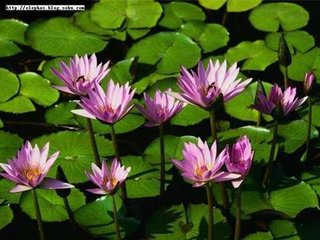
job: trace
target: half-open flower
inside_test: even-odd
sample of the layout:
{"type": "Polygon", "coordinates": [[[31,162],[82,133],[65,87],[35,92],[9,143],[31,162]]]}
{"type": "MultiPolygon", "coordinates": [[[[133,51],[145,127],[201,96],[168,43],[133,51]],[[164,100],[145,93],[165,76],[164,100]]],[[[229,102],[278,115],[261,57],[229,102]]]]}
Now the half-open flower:
{"type": "Polygon", "coordinates": [[[296,88],[289,87],[283,92],[280,87],[275,83],[272,87],[268,99],[263,91],[259,91],[255,104],[251,107],[263,113],[271,115],[276,119],[280,119],[286,116],[297,108],[304,103],[307,97],[300,99],[296,96],[296,88]]]}
{"type": "Polygon", "coordinates": [[[308,96],[312,95],[312,93],[316,92],[312,90],[314,90],[316,84],[316,80],[315,75],[313,72],[308,72],[305,74],[304,85],[304,94],[308,96]]]}
{"type": "Polygon", "coordinates": [[[182,161],[176,160],[172,160],[173,164],[180,170],[182,171],[182,175],[187,181],[191,181],[194,187],[199,187],[209,182],[220,182],[238,179],[241,175],[235,173],[231,173],[221,170],[222,167],[225,163],[227,156],[227,151],[226,147],[217,157],[217,146],[215,141],[209,149],[207,143],[198,138],[198,144],[189,143],[185,143],[183,151],[183,155],[184,159],[182,161]]]}
{"type": "Polygon", "coordinates": [[[96,164],[92,163],[92,173],[85,172],[87,176],[98,188],[87,189],[87,191],[97,194],[105,195],[107,194],[111,195],[115,193],[121,185],[126,179],[131,169],[131,167],[127,167],[126,170],[124,166],[121,166],[120,162],[115,158],[112,163],[111,168],[112,169],[109,169],[105,161],[102,162],[101,170],[96,164]]]}
{"type": "MultiPolygon", "coordinates": [[[[163,93],[159,90],[157,90],[155,94],[153,99],[145,93],[144,92],[145,108],[141,105],[136,105],[136,106],[143,115],[150,121],[146,123],[146,127],[150,127],[162,124],[169,121],[173,116],[183,109],[183,108],[185,104],[179,101],[178,101],[173,97],[167,94],[167,92],[163,92],[163,93]]],[[[168,92],[172,91],[168,88],[168,92]]]]}
{"type": "Polygon", "coordinates": [[[6,164],[0,163],[0,165],[5,172],[0,174],[5,178],[18,184],[9,192],[20,192],[30,190],[39,187],[49,189],[57,189],[70,188],[74,186],[51,178],[46,178],[48,172],[60,153],[58,152],[55,153],[48,158],[49,146],[49,142],[40,150],[37,145],[33,148],[29,141],[27,141],[18,152],[16,157],[15,157],[6,164]]]}
{"type": "Polygon", "coordinates": [[[241,81],[241,79],[236,80],[237,76],[239,72],[239,68],[237,68],[237,63],[234,63],[228,70],[226,60],[221,65],[218,60],[214,64],[210,59],[207,69],[204,68],[203,64],[199,61],[197,72],[191,71],[189,72],[186,68],[182,67],[181,70],[181,75],[178,79],[178,85],[182,92],[180,93],[176,93],[170,94],[178,99],[201,107],[207,110],[211,110],[217,100],[222,97],[223,103],[228,101],[242,92],[247,85],[251,82],[251,79],[241,81]]]}
{"type": "Polygon", "coordinates": [[[239,138],[233,146],[229,149],[225,163],[228,171],[231,173],[236,173],[241,175],[242,176],[238,179],[232,181],[232,184],[234,188],[238,188],[248,174],[250,170],[252,164],[254,152],[251,148],[251,145],[247,136],[242,136],[244,137],[239,138]]]}
{"type": "Polygon", "coordinates": [[[97,59],[94,53],[90,58],[86,55],[82,57],[75,55],[75,57],[71,59],[69,66],[65,63],[63,61],[59,63],[61,72],[55,69],[51,69],[54,74],[65,83],[65,86],[52,86],[57,89],[65,92],[77,95],[83,96],[87,94],[88,90],[92,89],[107,75],[110,69],[108,69],[109,61],[103,65],[101,63],[97,66],[97,59]]]}
{"type": "Polygon", "coordinates": [[[119,83],[114,84],[113,80],[109,80],[106,91],[105,93],[98,83],[93,90],[89,90],[87,96],[83,96],[78,104],[84,109],[72,110],[73,113],[89,118],[96,119],[108,124],[113,124],[120,120],[132,109],[133,105],[128,105],[134,96],[135,90],[131,90],[128,82],[124,85],[120,86],[119,83]]]}

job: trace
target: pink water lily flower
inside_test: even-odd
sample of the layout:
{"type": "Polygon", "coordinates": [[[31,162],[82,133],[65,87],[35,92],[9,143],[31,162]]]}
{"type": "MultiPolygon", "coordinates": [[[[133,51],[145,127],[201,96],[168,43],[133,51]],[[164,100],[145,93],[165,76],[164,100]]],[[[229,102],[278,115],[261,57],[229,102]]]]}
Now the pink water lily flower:
{"type": "Polygon", "coordinates": [[[71,59],[69,66],[64,63],[63,61],[59,63],[61,72],[55,69],[51,69],[54,74],[65,83],[65,86],[52,86],[59,90],[69,93],[82,96],[87,94],[88,90],[89,90],[95,87],[95,84],[98,84],[108,73],[111,69],[108,69],[109,61],[103,65],[101,63],[97,66],[97,59],[95,55],[96,54],[92,54],[90,58],[86,55],[82,57],[75,55],[75,57],[71,59]]]}
{"type": "Polygon", "coordinates": [[[183,156],[183,161],[176,160],[172,160],[173,164],[180,170],[182,171],[182,175],[187,181],[191,181],[194,187],[199,187],[209,182],[221,182],[238,179],[241,175],[235,173],[231,173],[221,170],[224,164],[227,157],[227,151],[226,147],[217,157],[217,149],[216,140],[209,149],[207,143],[198,138],[198,144],[188,143],[184,143],[183,156]]]}
{"type": "Polygon", "coordinates": [[[304,103],[307,97],[300,99],[296,96],[296,88],[289,87],[283,92],[280,87],[275,83],[272,87],[268,99],[263,91],[259,91],[255,104],[251,107],[263,113],[271,115],[276,118],[281,118],[284,116],[286,116],[297,108],[304,103]]]}
{"type": "Polygon", "coordinates": [[[231,181],[234,188],[238,188],[248,174],[250,170],[252,164],[254,152],[251,148],[251,145],[247,136],[242,136],[244,137],[239,138],[233,146],[229,149],[226,160],[226,164],[227,170],[231,173],[236,173],[242,175],[239,179],[231,181]]]}
{"type": "Polygon", "coordinates": [[[310,95],[310,93],[314,92],[312,91],[316,84],[316,80],[315,75],[313,72],[308,72],[305,74],[304,85],[304,91],[305,95],[310,95]]]}
{"type": "Polygon", "coordinates": [[[241,82],[241,79],[236,80],[239,70],[235,62],[228,70],[226,60],[221,65],[218,60],[214,64],[210,59],[206,70],[201,62],[198,63],[197,73],[191,70],[190,73],[186,68],[182,67],[181,70],[181,75],[178,79],[178,85],[182,92],[180,93],[173,93],[172,95],[178,99],[201,107],[207,110],[211,109],[213,105],[219,97],[223,97],[222,98],[225,103],[243,91],[246,86],[251,82],[251,78],[241,82]]]}
{"type": "MultiPolygon", "coordinates": [[[[173,97],[169,95],[165,92],[162,93],[160,90],[157,90],[155,94],[153,99],[145,93],[144,92],[145,107],[141,105],[136,105],[136,106],[143,115],[150,121],[146,123],[146,127],[151,127],[162,124],[168,121],[176,114],[180,111],[182,110],[185,105],[185,104],[179,101],[178,101],[173,97]]],[[[166,91],[171,92],[171,88],[166,91]]]]}
{"type": "Polygon", "coordinates": [[[114,84],[113,80],[109,80],[106,91],[105,93],[100,85],[96,85],[94,90],[88,90],[88,95],[81,98],[79,104],[83,109],[76,110],[72,110],[73,113],[89,118],[96,119],[108,124],[113,124],[120,120],[132,109],[133,105],[128,105],[134,96],[135,90],[131,90],[128,82],[124,85],[119,85],[119,83],[114,84]]]}
{"type": "Polygon", "coordinates": [[[18,152],[16,157],[15,157],[6,164],[0,163],[0,165],[5,172],[0,174],[0,175],[9,180],[18,184],[9,192],[20,192],[30,190],[39,187],[49,189],[55,189],[72,188],[73,186],[67,183],[62,182],[58,180],[47,178],[46,177],[51,167],[59,155],[59,151],[55,153],[48,158],[49,146],[49,142],[40,150],[36,144],[33,149],[29,141],[27,141],[18,152]]]}
{"type": "Polygon", "coordinates": [[[121,166],[120,162],[115,158],[112,162],[111,169],[109,169],[105,161],[102,162],[101,170],[96,164],[92,163],[92,173],[85,172],[87,176],[96,186],[97,184],[98,188],[87,189],[87,191],[97,194],[104,195],[109,194],[111,195],[115,193],[121,185],[126,179],[131,169],[131,167],[126,168],[126,170],[124,166],[121,166]]]}

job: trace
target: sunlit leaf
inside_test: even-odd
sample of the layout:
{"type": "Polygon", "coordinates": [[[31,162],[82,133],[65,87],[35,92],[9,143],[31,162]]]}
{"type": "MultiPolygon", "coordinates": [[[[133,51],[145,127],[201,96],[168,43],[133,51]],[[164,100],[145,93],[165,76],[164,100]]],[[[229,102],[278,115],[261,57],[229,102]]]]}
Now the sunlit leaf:
{"type": "Polygon", "coordinates": [[[185,126],[193,125],[199,123],[205,119],[208,119],[209,117],[209,113],[206,111],[196,106],[195,106],[188,104],[184,109],[172,118],[171,123],[172,124],[174,125],[185,126]]]}
{"type": "Polygon", "coordinates": [[[12,97],[18,92],[19,88],[19,81],[15,74],[6,69],[2,68],[0,68],[0,87],[1,91],[0,98],[0,102],[4,102],[11,98],[12,97]]]}
{"type": "Polygon", "coordinates": [[[216,10],[220,9],[227,1],[227,11],[230,12],[241,12],[249,10],[255,7],[261,3],[263,1],[261,0],[245,0],[247,1],[239,0],[213,0],[215,1],[209,0],[199,0],[199,3],[204,7],[210,9],[216,10]]]}
{"type": "Polygon", "coordinates": [[[13,219],[13,213],[9,206],[10,205],[1,205],[0,208],[0,217],[1,215],[0,222],[0,229],[1,229],[7,225],[10,224],[13,219]]]}

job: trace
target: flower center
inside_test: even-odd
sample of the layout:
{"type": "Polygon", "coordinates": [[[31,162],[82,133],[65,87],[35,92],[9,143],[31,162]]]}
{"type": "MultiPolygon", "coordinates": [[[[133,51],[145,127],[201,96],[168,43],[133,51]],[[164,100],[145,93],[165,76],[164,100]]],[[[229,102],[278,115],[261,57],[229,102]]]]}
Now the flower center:
{"type": "Polygon", "coordinates": [[[23,170],[23,174],[28,181],[30,182],[34,182],[38,177],[41,173],[41,170],[40,169],[35,167],[36,168],[32,168],[23,170]]]}
{"type": "Polygon", "coordinates": [[[202,94],[207,96],[209,93],[216,92],[216,88],[217,89],[215,85],[214,84],[214,83],[209,84],[211,85],[200,85],[199,88],[202,93],[202,94]]]}
{"type": "Polygon", "coordinates": [[[107,112],[113,114],[114,114],[115,111],[114,110],[111,106],[107,105],[101,105],[103,106],[99,106],[98,109],[101,114],[103,114],[107,112]]]}
{"type": "Polygon", "coordinates": [[[195,174],[197,177],[202,177],[204,173],[208,170],[206,166],[202,166],[197,168],[196,167],[195,174]]]}
{"type": "Polygon", "coordinates": [[[81,76],[80,76],[76,78],[75,83],[81,82],[85,82],[86,80],[85,76],[83,75],[81,76]]]}
{"type": "Polygon", "coordinates": [[[106,178],[103,178],[102,185],[105,186],[106,186],[106,185],[109,181],[114,188],[116,186],[118,181],[116,180],[118,179],[114,178],[109,179],[108,177],[104,177],[106,178]]]}

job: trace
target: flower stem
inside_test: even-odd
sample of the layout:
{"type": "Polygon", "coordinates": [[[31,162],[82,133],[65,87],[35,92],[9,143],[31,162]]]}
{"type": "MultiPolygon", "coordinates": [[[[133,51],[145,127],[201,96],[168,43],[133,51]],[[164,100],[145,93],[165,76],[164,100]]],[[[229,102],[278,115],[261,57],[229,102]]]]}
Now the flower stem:
{"type": "Polygon", "coordinates": [[[119,224],[118,216],[117,211],[115,199],[114,195],[112,195],[113,205],[114,221],[115,225],[116,237],[117,240],[121,240],[121,238],[119,224]]]}
{"type": "MultiPolygon", "coordinates": [[[[209,111],[210,123],[212,139],[212,142],[216,141],[217,145],[218,143],[218,141],[216,127],[216,121],[215,114],[214,110],[210,110],[212,111],[209,111]]],[[[223,208],[226,209],[227,209],[229,204],[228,203],[228,197],[227,192],[225,186],[223,182],[222,182],[218,185],[220,185],[221,192],[223,203],[223,208]]]]}
{"type": "Polygon", "coordinates": [[[91,120],[92,119],[86,118],[87,120],[87,125],[89,133],[91,145],[94,156],[95,161],[96,165],[101,166],[101,163],[98,150],[97,145],[94,134],[91,120]]]}
{"type": "Polygon", "coordinates": [[[163,195],[165,191],[165,152],[164,139],[163,124],[160,124],[159,126],[160,144],[160,179],[160,197],[163,197],[163,195]]]}
{"type": "Polygon", "coordinates": [[[35,188],[30,191],[32,192],[32,196],[35,210],[36,217],[38,228],[40,240],[45,240],[44,230],[43,225],[42,219],[37,196],[35,188]]]}
{"type": "Polygon", "coordinates": [[[237,189],[236,190],[236,220],[235,229],[234,240],[240,240],[241,228],[241,189],[239,188],[237,189]]]}
{"type": "Polygon", "coordinates": [[[278,121],[276,120],[275,119],[274,126],[273,136],[272,143],[269,158],[269,159],[266,171],[265,172],[262,183],[262,187],[265,188],[268,183],[272,168],[275,153],[275,149],[277,141],[278,129],[278,121]]]}
{"type": "Polygon", "coordinates": [[[213,206],[213,196],[211,188],[212,187],[208,184],[207,183],[205,187],[206,189],[208,205],[208,240],[212,240],[214,239],[213,232],[214,223],[213,206]]]}
{"type": "Polygon", "coordinates": [[[308,97],[308,126],[307,131],[306,148],[306,161],[310,162],[309,160],[310,144],[311,133],[312,119],[312,108],[311,99],[312,98],[308,97]]]}
{"type": "Polygon", "coordinates": [[[77,224],[74,218],[73,213],[72,211],[68,200],[67,197],[63,197],[64,204],[66,211],[68,215],[70,224],[73,230],[76,231],[77,229],[77,224]]]}
{"type": "MultiPolygon", "coordinates": [[[[115,155],[116,159],[120,162],[121,166],[122,164],[120,152],[118,146],[116,134],[115,129],[113,123],[111,126],[110,124],[111,132],[111,136],[113,144],[115,155]]],[[[127,198],[126,184],[125,181],[122,184],[121,189],[123,200],[126,200],[127,198]]]]}
{"type": "Polygon", "coordinates": [[[285,67],[284,78],[284,88],[287,89],[288,87],[288,67],[285,67]]]}

